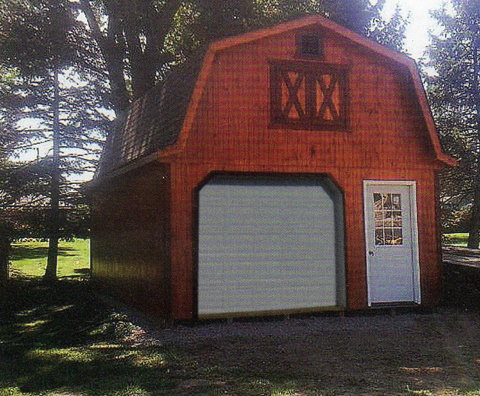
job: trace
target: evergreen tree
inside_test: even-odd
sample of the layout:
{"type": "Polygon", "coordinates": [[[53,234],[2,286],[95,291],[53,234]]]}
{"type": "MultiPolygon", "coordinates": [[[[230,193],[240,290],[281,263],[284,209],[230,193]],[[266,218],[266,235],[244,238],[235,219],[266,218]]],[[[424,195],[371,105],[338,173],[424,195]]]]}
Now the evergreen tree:
{"type": "Polygon", "coordinates": [[[44,201],[48,193],[49,184],[48,165],[41,161],[36,162],[3,164],[0,168],[0,198],[1,202],[0,221],[0,285],[4,285],[8,279],[9,257],[11,249],[11,244],[14,239],[31,236],[42,237],[47,237],[45,230],[45,220],[44,201]]]}
{"type": "MultiPolygon", "coordinates": [[[[2,30],[4,37],[0,45],[0,66],[13,72],[11,78],[3,84],[0,102],[0,126],[4,137],[17,145],[20,140],[24,141],[23,148],[50,146],[45,158],[38,158],[31,164],[17,164],[17,175],[24,175],[25,183],[31,178],[21,169],[29,169],[33,175],[34,164],[40,164],[48,171],[50,191],[36,197],[35,202],[38,217],[43,219],[49,239],[49,251],[45,280],[52,280],[56,278],[58,238],[67,234],[67,227],[62,214],[69,210],[76,213],[82,208],[80,215],[87,216],[86,204],[78,201],[80,184],[72,181],[72,175],[94,170],[108,119],[101,111],[106,85],[100,69],[96,68],[93,46],[88,40],[88,35],[82,22],[78,21],[69,1],[46,0],[42,1],[14,3],[9,11],[3,11],[2,30]],[[46,219],[44,215],[48,205],[50,214],[46,219]]],[[[25,207],[34,208],[28,197],[9,194],[8,182],[13,178],[5,178],[0,193],[7,198],[1,201],[2,209],[7,208],[4,212],[5,235],[10,241],[26,228],[16,220],[25,207]]],[[[15,174],[12,163],[6,160],[15,152],[10,150],[4,155],[9,174],[15,174]]],[[[37,235],[44,232],[40,223],[37,223],[37,235]]]]}
{"type": "Polygon", "coordinates": [[[451,16],[444,7],[433,14],[444,30],[441,35],[432,37],[432,43],[429,48],[430,66],[434,68],[436,74],[428,78],[428,91],[434,116],[441,135],[442,141],[447,151],[459,160],[458,166],[445,171],[441,177],[442,203],[444,214],[444,224],[451,227],[466,215],[470,217],[468,226],[469,234],[468,247],[478,248],[480,235],[480,127],[479,74],[480,18],[480,0],[453,0],[454,12],[451,16]]]}

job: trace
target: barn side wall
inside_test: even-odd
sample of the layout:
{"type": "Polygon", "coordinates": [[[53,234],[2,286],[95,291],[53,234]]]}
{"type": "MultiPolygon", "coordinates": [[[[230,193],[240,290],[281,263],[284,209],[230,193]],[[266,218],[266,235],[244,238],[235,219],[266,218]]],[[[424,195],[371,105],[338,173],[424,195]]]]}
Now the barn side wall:
{"type": "Polygon", "coordinates": [[[150,164],[116,178],[104,181],[92,192],[92,232],[91,245],[92,275],[95,282],[107,292],[122,300],[158,317],[168,317],[170,309],[169,284],[170,275],[169,212],[170,193],[169,182],[169,167],[159,164],[150,164]]]}
{"type": "Polygon", "coordinates": [[[172,194],[176,203],[172,208],[172,301],[176,301],[171,311],[174,318],[190,318],[195,315],[196,283],[196,250],[195,229],[196,197],[198,186],[213,172],[314,173],[329,175],[338,185],[344,194],[347,309],[366,309],[367,297],[363,189],[363,180],[412,180],[417,182],[417,195],[422,303],[427,306],[437,304],[441,285],[435,205],[435,172],[438,167],[425,123],[407,70],[400,66],[392,64],[334,34],[325,34],[325,61],[349,66],[349,127],[347,131],[318,131],[270,127],[270,113],[269,60],[292,60],[295,52],[295,31],[235,47],[217,54],[191,130],[185,141],[185,149],[172,163],[172,194]]]}

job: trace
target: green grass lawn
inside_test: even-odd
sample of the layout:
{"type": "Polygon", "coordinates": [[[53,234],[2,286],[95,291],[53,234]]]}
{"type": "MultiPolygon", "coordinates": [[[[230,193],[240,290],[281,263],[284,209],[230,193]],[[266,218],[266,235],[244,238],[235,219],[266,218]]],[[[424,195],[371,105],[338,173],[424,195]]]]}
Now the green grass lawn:
{"type": "Polygon", "coordinates": [[[444,234],[444,242],[443,240],[444,245],[467,246],[468,235],[470,234],[466,233],[451,233],[449,234],[444,234]]]}
{"type": "MultiPolygon", "coordinates": [[[[11,258],[11,271],[12,275],[27,277],[39,277],[44,275],[47,261],[48,242],[32,241],[27,242],[19,242],[13,244],[13,250],[11,258]]],[[[59,241],[58,268],[58,277],[78,277],[83,276],[89,272],[90,265],[89,252],[89,239],[76,239],[72,241],[59,241]]]]}

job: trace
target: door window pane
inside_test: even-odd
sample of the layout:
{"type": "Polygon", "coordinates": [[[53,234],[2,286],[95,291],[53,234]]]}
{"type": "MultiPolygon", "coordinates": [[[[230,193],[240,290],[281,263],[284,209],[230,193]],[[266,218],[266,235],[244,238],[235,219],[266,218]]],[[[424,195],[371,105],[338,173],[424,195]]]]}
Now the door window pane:
{"type": "Polygon", "coordinates": [[[388,193],[373,193],[375,227],[375,245],[403,245],[403,233],[402,229],[403,223],[401,196],[400,194],[388,193]]]}
{"type": "Polygon", "coordinates": [[[384,245],[384,236],[383,229],[377,229],[379,228],[375,229],[375,245],[384,245]]]}

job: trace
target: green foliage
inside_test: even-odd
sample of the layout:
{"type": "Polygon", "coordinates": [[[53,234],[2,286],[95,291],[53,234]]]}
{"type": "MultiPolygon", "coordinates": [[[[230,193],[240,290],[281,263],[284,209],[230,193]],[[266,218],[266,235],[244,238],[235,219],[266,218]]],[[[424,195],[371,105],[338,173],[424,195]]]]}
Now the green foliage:
{"type": "Polygon", "coordinates": [[[48,225],[47,211],[52,201],[50,183],[59,168],[60,175],[60,204],[62,215],[59,234],[64,237],[84,236],[88,229],[88,209],[86,199],[83,195],[80,182],[86,172],[94,173],[109,120],[105,113],[107,82],[97,61],[98,56],[84,23],[78,20],[78,12],[69,1],[46,0],[34,1],[11,1],[10,7],[2,9],[1,17],[3,38],[0,42],[0,69],[7,71],[0,81],[0,140],[2,144],[0,150],[0,227],[3,231],[2,236],[10,239],[29,236],[46,237],[48,225]],[[31,150],[45,150],[45,145],[51,145],[54,134],[56,108],[59,116],[59,144],[60,157],[58,165],[51,150],[28,163],[13,161],[14,157],[31,150]],[[61,80],[58,104],[55,95],[54,73],[60,71],[61,80]]]}
{"type": "Polygon", "coordinates": [[[437,73],[427,78],[427,87],[434,117],[445,149],[458,160],[458,166],[450,168],[442,173],[441,184],[442,221],[445,228],[454,228],[459,219],[458,215],[464,218],[477,203],[473,202],[479,170],[480,146],[480,129],[478,110],[478,98],[479,88],[474,69],[474,52],[475,42],[480,36],[480,0],[453,1],[455,11],[451,16],[444,7],[433,14],[445,31],[440,35],[432,37],[432,43],[428,50],[430,65],[437,73]]]}
{"type": "Polygon", "coordinates": [[[26,149],[52,139],[54,96],[54,70],[59,71],[61,79],[60,88],[60,110],[61,148],[71,150],[62,159],[62,172],[66,177],[70,174],[94,170],[99,151],[109,120],[105,113],[107,82],[99,65],[93,42],[88,42],[88,33],[85,25],[77,20],[78,12],[72,9],[69,1],[45,0],[38,2],[23,2],[10,12],[17,12],[6,19],[6,38],[0,42],[0,66],[10,71],[11,77],[0,85],[1,92],[0,101],[0,126],[6,136],[13,136],[18,141],[18,137],[23,135],[26,149]]]}
{"type": "MultiPolygon", "coordinates": [[[[371,38],[387,46],[400,50],[403,46],[406,21],[401,17],[399,8],[391,21],[385,21],[380,14],[385,2],[381,0],[374,5],[365,0],[339,0],[329,1],[297,0],[259,0],[255,1],[235,0],[220,1],[210,0],[200,0],[195,3],[195,13],[196,17],[191,23],[187,23],[187,27],[190,27],[197,42],[206,44],[214,40],[293,19],[307,15],[318,14],[331,19],[353,31],[371,38]]],[[[183,22],[182,29],[186,28],[183,22]]],[[[183,35],[183,31],[177,34],[183,35]]]]}
{"type": "Polygon", "coordinates": [[[9,64],[18,67],[22,76],[43,76],[50,70],[56,67],[62,67],[70,65],[75,58],[75,46],[69,35],[71,28],[74,23],[74,16],[69,10],[68,1],[64,0],[42,0],[34,2],[10,2],[10,8],[5,12],[2,22],[7,37],[2,41],[2,50],[8,57],[9,64]]]}
{"type": "Polygon", "coordinates": [[[48,194],[49,181],[48,166],[43,162],[34,162],[32,163],[5,163],[0,166],[0,232],[3,238],[9,242],[13,239],[16,238],[34,235],[45,235],[45,217],[43,211],[37,210],[48,194]]]}
{"type": "MultiPolygon", "coordinates": [[[[380,11],[377,11],[377,15],[370,21],[370,27],[367,32],[367,36],[377,42],[391,49],[398,51],[404,50],[405,32],[409,20],[402,16],[400,7],[397,5],[396,11],[390,20],[386,21],[380,17],[380,11]]],[[[377,2],[377,7],[379,6],[381,2],[377,2]]]]}

